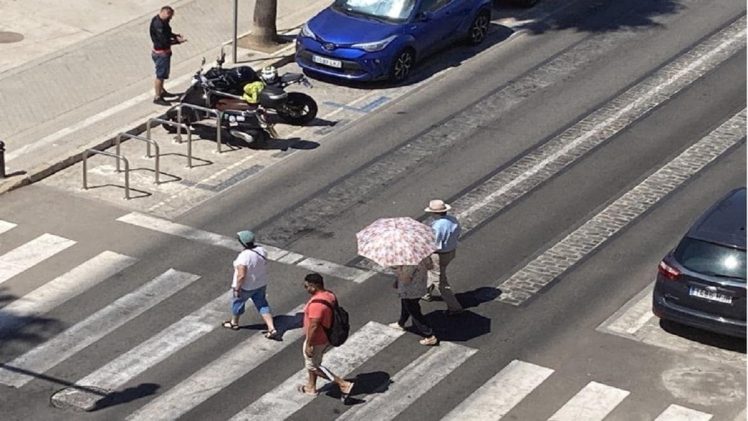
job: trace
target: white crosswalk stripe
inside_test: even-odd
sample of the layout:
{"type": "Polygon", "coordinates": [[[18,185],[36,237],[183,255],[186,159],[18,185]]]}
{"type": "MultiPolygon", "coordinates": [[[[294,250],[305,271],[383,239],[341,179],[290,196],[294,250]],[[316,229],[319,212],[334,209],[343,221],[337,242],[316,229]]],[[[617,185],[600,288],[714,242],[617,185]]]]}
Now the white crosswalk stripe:
{"type": "Polygon", "coordinates": [[[464,346],[444,342],[439,347],[431,349],[392,377],[392,385],[383,393],[374,395],[364,404],[355,407],[341,415],[337,420],[355,420],[366,419],[389,420],[396,417],[417,399],[426,393],[477,351],[464,346]]]}
{"type": "MultiPolygon", "coordinates": [[[[341,377],[345,376],[400,337],[405,332],[374,322],[369,322],[356,332],[341,346],[326,353],[323,364],[341,377]]],[[[306,370],[302,369],[293,375],[276,388],[264,395],[234,416],[230,420],[283,420],[312,401],[314,397],[299,393],[296,389],[298,384],[304,384],[306,377],[306,370]]]]}
{"type": "Polygon", "coordinates": [[[41,345],[7,363],[0,366],[0,383],[15,387],[20,387],[33,380],[35,375],[43,373],[151,308],[195,281],[199,276],[170,269],[164,273],[136,290],[122,297],[41,345]]]}
{"type": "MultiPolygon", "coordinates": [[[[118,221],[163,233],[214,246],[236,250],[240,247],[238,241],[234,238],[205,231],[169,221],[164,219],[138,213],[131,213],[116,219],[118,221]]],[[[309,257],[268,245],[262,245],[267,251],[269,260],[295,265],[324,274],[359,283],[361,283],[376,273],[346,266],[323,260],[309,257]]]]}
{"type": "Polygon", "coordinates": [[[61,304],[69,300],[135,263],[136,259],[109,251],[105,251],[64,274],[45,284],[6,306],[0,309],[0,331],[8,331],[24,324],[32,318],[37,317],[50,311],[61,304]]]}
{"type": "Polygon", "coordinates": [[[443,420],[455,421],[473,419],[499,419],[505,415],[551,375],[554,370],[518,360],[514,360],[445,416],[443,420]]]}
{"type": "Polygon", "coordinates": [[[76,243],[75,241],[54,235],[46,233],[8,252],[0,257],[0,284],[1,284],[52,256],[70,247],[76,243]]]}
{"type": "MultiPolygon", "coordinates": [[[[282,342],[269,341],[261,335],[253,335],[224,354],[164,394],[127,417],[128,421],[140,420],[144,421],[171,420],[176,419],[213,396],[221,390],[286,348],[297,340],[303,337],[303,330],[298,326],[292,329],[285,330],[292,326],[285,326],[276,321],[276,327],[280,332],[284,332],[282,342]]],[[[290,319],[304,308],[300,306],[285,315],[290,319]]]]}
{"type": "MultiPolygon", "coordinates": [[[[133,378],[159,363],[204,335],[219,327],[220,321],[228,314],[229,301],[227,293],[221,295],[201,308],[169,326],[147,340],[75,383],[82,386],[110,392],[125,384],[133,378]]],[[[81,409],[88,409],[93,408],[97,401],[103,397],[99,394],[91,393],[85,390],[72,388],[65,393],[54,396],[56,400],[81,409]]]]}
{"type": "Polygon", "coordinates": [[[1,234],[10,230],[17,226],[16,224],[7,221],[1,220],[0,221],[0,234],[1,234]]]}
{"type": "Polygon", "coordinates": [[[590,382],[552,416],[548,421],[575,421],[579,420],[594,421],[604,419],[630,392],[596,382],[590,382]]]}
{"type": "Polygon", "coordinates": [[[655,419],[655,421],[709,421],[713,415],[683,407],[678,405],[672,404],[655,419]]]}

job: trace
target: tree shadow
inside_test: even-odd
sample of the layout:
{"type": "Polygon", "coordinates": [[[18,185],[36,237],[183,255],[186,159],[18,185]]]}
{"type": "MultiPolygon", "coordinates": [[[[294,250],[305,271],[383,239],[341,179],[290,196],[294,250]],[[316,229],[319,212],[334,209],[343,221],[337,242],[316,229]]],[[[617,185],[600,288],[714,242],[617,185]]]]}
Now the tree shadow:
{"type": "MultiPolygon", "coordinates": [[[[569,14],[555,14],[541,1],[537,6],[521,14],[522,20],[527,22],[517,26],[516,30],[524,30],[534,34],[540,34],[552,31],[575,30],[579,32],[599,33],[630,29],[637,29],[662,26],[654,19],[657,17],[676,13],[686,7],[674,0],[653,1],[639,0],[626,0],[615,2],[599,2],[588,5],[581,5],[577,12],[569,14]]],[[[507,1],[494,1],[494,7],[507,7],[507,1]]],[[[509,5],[509,11],[518,7],[509,5]]]]}
{"type": "Polygon", "coordinates": [[[664,331],[691,341],[700,343],[705,345],[739,353],[746,354],[746,339],[728,336],[719,334],[667,320],[660,319],[660,326],[664,331]]]}
{"type": "Polygon", "coordinates": [[[29,344],[35,345],[64,330],[64,324],[60,321],[56,319],[39,316],[30,316],[15,314],[6,305],[23,298],[4,292],[8,289],[0,287],[0,305],[4,306],[0,310],[0,354],[4,358],[11,358],[27,350],[29,344]]]}

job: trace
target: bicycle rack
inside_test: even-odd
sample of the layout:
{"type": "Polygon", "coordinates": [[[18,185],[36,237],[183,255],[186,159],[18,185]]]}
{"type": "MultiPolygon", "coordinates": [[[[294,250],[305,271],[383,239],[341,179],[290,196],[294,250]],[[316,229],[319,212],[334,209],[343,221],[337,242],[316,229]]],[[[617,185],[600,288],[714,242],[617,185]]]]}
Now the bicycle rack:
{"type": "Polygon", "coordinates": [[[128,200],[130,199],[129,188],[129,162],[123,155],[116,154],[109,152],[96,150],[92,149],[89,149],[83,152],[83,189],[86,190],[88,189],[87,180],[87,160],[90,154],[99,154],[113,157],[117,159],[118,165],[120,160],[124,161],[125,167],[125,199],[128,200]]]}
{"type": "MultiPolygon", "coordinates": [[[[215,116],[216,120],[217,151],[218,153],[222,153],[222,130],[221,126],[223,118],[224,112],[218,110],[200,106],[196,105],[183,103],[184,104],[178,104],[172,107],[169,111],[176,109],[177,113],[177,122],[182,122],[182,110],[184,107],[204,112],[209,113],[215,116]]],[[[178,128],[178,136],[182,137],[181,136],[181,128],[178,128]]]]}
{"type": "MultiPolygon", "coordinates": [[[[170,125],[178,128],[182,128],[186,131],[188,138],[188,152],[187,156],[188,160],[188,168],[192,168],[192,131],[188,125],[167,120],[156,118],[152,118],[147,121],[146,127],[146,136],[148,140],[151,140],[151,131],[152,123],[156,123],[170,125]]],[[[181,144],[181,132],[178,132],[178,139],[181,144]]]]}
{"type": "MultiPolygon", "coordinates": [[[[151,159],[151,145],[153,145],[156,153],[155,158],[155,184],[159,184],[159,172],[160,149],[158,143],[154,140],[135,135],[130,134],[126,133],[120,133],[116,138],[115,142],[116,148],[116,154],[121,156],[120,152],[120,148],[121,140],[123,137],[131,139],[135,139],[143,141],[147,143],[147,150],[146,157],[151,159]]],[[[116,168],[117,172],[120,172],[120,162],[118,159],[116,168]]]]}

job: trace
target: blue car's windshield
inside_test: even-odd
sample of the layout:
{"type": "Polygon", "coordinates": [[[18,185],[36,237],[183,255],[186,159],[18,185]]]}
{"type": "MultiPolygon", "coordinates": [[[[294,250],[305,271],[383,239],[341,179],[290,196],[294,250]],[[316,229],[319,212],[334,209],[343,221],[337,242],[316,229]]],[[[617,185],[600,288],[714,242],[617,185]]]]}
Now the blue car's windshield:
{"type": "Polygon", "coordinates": [[[337,9],[350,14],[359,15],[383,20],[400,22],[406,20],[410,15],[416,4],[416,0],[335,0],[334,7],[337,9]]]}

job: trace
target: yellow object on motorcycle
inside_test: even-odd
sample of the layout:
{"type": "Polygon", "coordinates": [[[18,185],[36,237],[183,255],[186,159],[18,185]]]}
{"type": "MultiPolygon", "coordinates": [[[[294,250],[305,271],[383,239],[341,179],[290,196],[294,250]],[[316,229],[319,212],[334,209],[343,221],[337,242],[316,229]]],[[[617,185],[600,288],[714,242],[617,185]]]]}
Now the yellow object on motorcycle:
{"type": "Polygon", "coordinates": [[[258,104],[260,95],[265,86],[263,82],[259,81],[255,81],[244,85],[243,89],[244,95],[243,93],[242,97],[247,103],[252,104],[258,104]]]}

